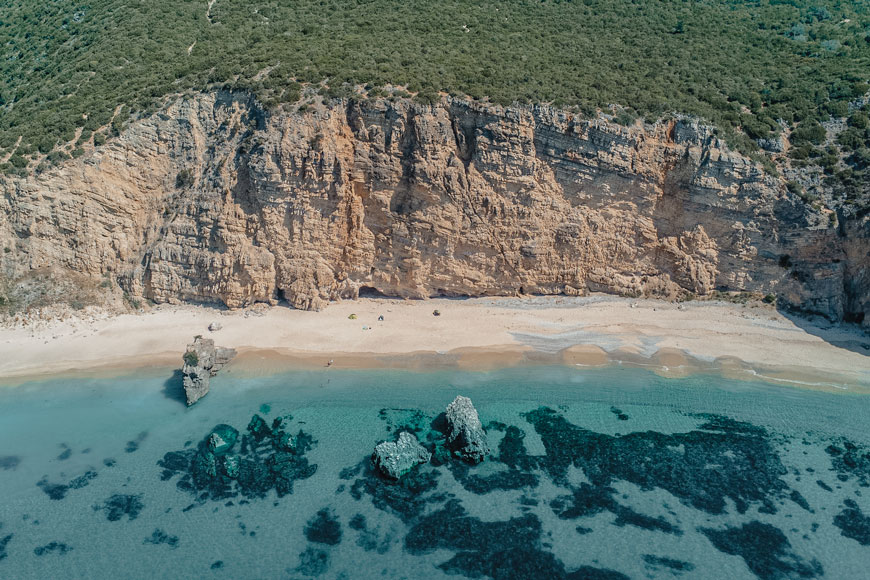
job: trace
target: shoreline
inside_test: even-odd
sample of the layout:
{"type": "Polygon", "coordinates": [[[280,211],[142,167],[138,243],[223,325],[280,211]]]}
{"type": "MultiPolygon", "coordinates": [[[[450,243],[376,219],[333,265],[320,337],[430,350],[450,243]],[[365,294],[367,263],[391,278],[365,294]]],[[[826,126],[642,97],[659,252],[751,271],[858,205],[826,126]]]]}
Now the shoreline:
{"type": "Polygon", "coordinates": [[[580,298],[562,297],[439,299],[413,301],[385,298],[368,298],[334,303],[322,312],[300,311],[281,306],[232,311],[193,305],[155,307],[145,313],[77,319],[0,329],[0,386],[61,377],[110,377],[132,372],[162,372],[179,368],[184,347],[198,334],[214,339],[217,345],[236,348],[240,354],[222,373],[250,376],[324,367],[331,358],[335,369],[391,368],[409,370],[489,370],[514,366],[567,365],[580,369],[613,366],[641,367],[675,378],[707,372],[731,378],[830,391],[870,393],[870,339],[857,328],[815,325],[809,320],[789,318],[768,305],[715,302],[672,303],[601,295],[580,298]],[[209,323],[217,322],[224,328],[209,333],[209,323]]]}

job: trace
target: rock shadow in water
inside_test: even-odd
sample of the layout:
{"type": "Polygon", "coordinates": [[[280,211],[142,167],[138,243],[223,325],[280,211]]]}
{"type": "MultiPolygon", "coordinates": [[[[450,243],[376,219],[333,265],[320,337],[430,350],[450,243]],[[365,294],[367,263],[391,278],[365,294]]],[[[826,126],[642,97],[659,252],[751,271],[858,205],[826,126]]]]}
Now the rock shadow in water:
{"type": "Polygon", "coordinates": [[[184,375],[180,369],[176,369],[171,376],[163,383],[162,394],[168,399],[176,401],[185,407],[187,407],[187,398],[184,390],[183,379],[184,375]]]}

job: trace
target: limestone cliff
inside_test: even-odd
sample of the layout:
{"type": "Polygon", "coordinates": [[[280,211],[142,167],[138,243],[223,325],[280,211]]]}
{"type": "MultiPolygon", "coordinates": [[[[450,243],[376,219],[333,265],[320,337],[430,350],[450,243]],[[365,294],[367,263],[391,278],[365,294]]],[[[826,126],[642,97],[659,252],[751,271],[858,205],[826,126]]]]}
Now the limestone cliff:
{"type": "Polygon", "coordinates": [[[715,289],[776,293],[782,302],[838,319],[846,315],[861,318],[870,310],[870,228],[867,220],[821,214],[787,191],[783,181],[727,149],[709,129],[687,119],[626,128],[600,118],[588,120],[548,107],[504,108],[448,100],[436,106],[378,100],[315,107],[302,113],[265,112],[247,95],[220,92],[180,98],[153,116],[132,123],[120,136],[82,157],[40,175],[0,182],[0,236],[2,271],[9,284],[38,268],[117,280],[129,294],[159,302],[221,302],[231,307],[284,299],[297,308],[320,309],[330,300],[356,297],[361,290],[414,298],[448,295],[606,292],[667,297],[711,294],[715,289]]]}

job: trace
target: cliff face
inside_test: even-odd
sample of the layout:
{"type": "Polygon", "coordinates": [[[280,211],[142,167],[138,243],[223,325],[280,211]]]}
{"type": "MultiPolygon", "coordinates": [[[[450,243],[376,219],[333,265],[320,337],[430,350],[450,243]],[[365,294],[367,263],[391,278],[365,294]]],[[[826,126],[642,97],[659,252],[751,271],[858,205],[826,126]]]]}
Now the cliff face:
{"type": "Polygon", "coordinates": [[[717,289],[774,292],[787,303],[834,318],[870,312],[870,234],[867,222],[819,215],[786,190],[783,183],[720,144],[709,129],[685,120],[629,129],[600,120],[581,120],[550,108],[508,109],[454,102],[428,108],[406,102],[374,101],[314,109],[302,114],[266,113],[245,96],[218,92],[177,101],[155,116],[136,122],[104,147],[41,175],[1,182],[0,240],[3,272],[11,282],[38,267],[116,278],[129,293],[159,302],[214,301],[233,307],[284,298],[297,308],[320,309],[331,299],[356,297],[361,290],[406,297],[602,292],[669,297],[709,294],[717,289]]]}

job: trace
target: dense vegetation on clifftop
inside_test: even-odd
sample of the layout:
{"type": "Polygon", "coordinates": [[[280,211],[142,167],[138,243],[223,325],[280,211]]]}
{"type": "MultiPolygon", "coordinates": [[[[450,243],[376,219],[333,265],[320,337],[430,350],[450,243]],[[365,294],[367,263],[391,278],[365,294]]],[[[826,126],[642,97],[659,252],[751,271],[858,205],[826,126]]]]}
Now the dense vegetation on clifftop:
{"type": "MultiPolygon", "coordinates": [[[[714,122],[728,133],[740,129],[732,141],[747,146],[780,130],[779,120],[806,128],[801,141],[819,144],[817,120],[850,115],[849,103],[867,93],[870,64],[870,3],[841,0],[632,0],[474,0],[350,0],[211,0],[12,0],[0,8],[0,158],[5,172],[25,169],[28,160],[51,154],[54,160],[82,152],[79,145],[90,142],[96,129],[98,144],[133,113],[150,110],[166,94],[224,84],[253,90],[270,106],[297,101],[300,83],[323,84],[320,89],[326,96],[346,96],[349,85],[402,86],[425,101],[444,91],[502,103],[546,102],[577,106],[587,113],[615,103],[630,108],[621,116],[626,122],[636,114],[652,119],[671,112],[693,114],[714,122]]],[[[859,164],[868,164],[867,135],[860,131],[843,144],[859,164]]]]}

